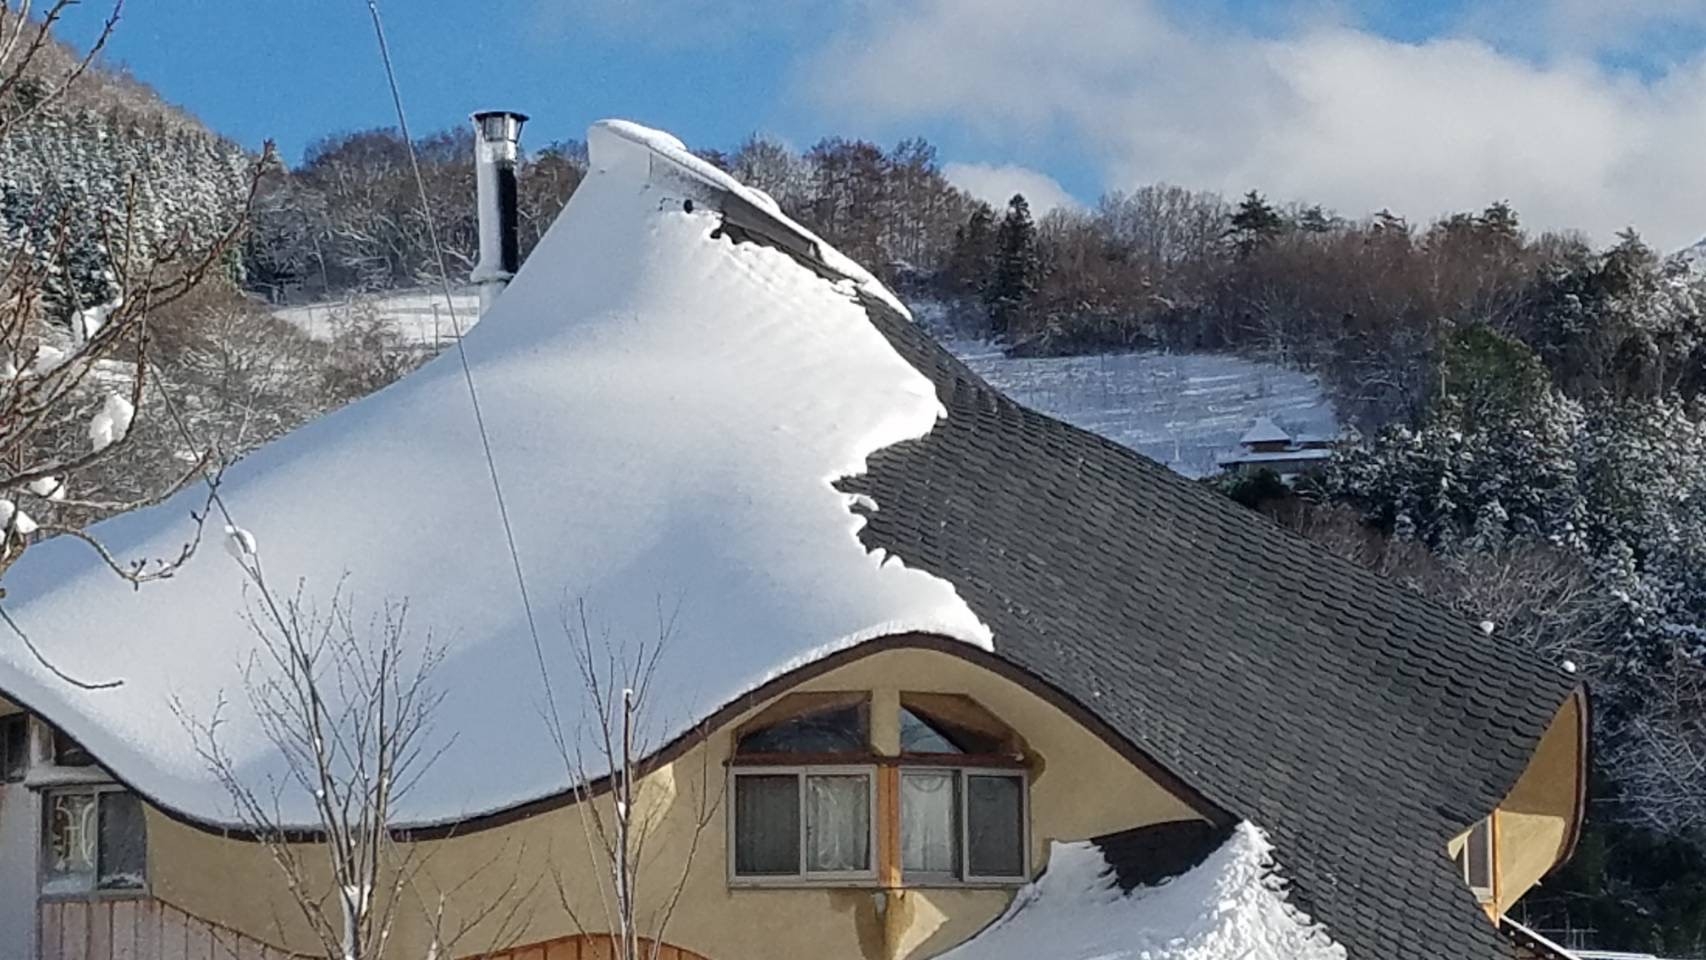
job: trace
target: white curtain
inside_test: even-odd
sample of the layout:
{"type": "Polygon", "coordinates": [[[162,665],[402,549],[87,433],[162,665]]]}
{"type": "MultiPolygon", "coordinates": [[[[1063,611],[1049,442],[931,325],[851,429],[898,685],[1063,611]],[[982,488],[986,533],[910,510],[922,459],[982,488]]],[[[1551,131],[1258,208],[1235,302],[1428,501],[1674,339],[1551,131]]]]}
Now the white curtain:
{"type": "Polygon", "coordinates": [[[955,875],[958,871],[956,851],[958,847],[956,777],[952,772],[905,772],[901,780],[901,823],[902,867],[905,872],[955,875]]]}
{"type": "Polygon", "coordinates": [[[806,778],[806,840],[807,872],[860,872],[870,870],[870,779],[864,775],[813,775],[806,778]]]}

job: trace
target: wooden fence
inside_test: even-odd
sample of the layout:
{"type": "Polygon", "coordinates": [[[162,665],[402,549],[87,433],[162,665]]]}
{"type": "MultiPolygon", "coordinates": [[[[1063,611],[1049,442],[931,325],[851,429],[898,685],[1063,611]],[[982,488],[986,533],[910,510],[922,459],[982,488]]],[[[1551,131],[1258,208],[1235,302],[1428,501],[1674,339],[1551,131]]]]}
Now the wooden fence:
{"type": "Polygon", "coordinates": [[[166,903],[150,898],[43,901],[39,909],[39,960],[294,960],[294,956],[247,936],[190,915],[166,903]]]}

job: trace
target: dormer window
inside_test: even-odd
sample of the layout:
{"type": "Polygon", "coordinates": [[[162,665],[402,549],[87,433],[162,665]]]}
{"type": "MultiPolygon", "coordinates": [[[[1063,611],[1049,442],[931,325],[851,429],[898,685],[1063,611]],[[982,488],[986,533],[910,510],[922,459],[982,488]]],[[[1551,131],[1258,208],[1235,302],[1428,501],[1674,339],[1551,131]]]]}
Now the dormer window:
{"type": "Polygon", "coordinates": [[[866,694],[802,694],[784,699],[737,732],[731,767],[730,874],[740,882],[897,882],[910,885],[1007,884],[1028,880],[1028,778],[1011,732],[969,699],[945,695],[903,695],[898,713],[888,718],[890,746],[881,754],[871,741],[871,701],[866,694]]]}

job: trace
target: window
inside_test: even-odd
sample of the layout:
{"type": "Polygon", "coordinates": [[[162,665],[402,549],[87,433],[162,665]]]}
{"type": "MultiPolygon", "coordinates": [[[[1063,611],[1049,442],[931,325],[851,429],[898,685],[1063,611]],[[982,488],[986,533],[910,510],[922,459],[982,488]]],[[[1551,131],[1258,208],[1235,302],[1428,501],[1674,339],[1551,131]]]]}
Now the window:
{"type": "Polygon", "coordinates": [[[1479,821],[1471,828],[1464,843],[1455,860],[1467,885],[1484,901],[1493,899],[1493,861],[1494,857],[1493,832],[1490,818],[1479,821]]]}
{"type": "Polygon", "coordinates": [[[738,878],[854,879],[875,877],[873,823],[874,768],[831,767],[767,770],[761,773],[735,772],[734,783],[733,874],[738,878]]]}
{"type": "Polygon", "coordinates": [[[900,780],[901,870],[907,881],[1002,881],[1026,878],[1025,813],[1026,778],[1022,772],[904,768],[900,780]]]}
{"type": "Polygon", "coordinates": [[[0,718],[0,782],[17,782],[23,780],[29,765],[29,726],[27,714],[15,713],[0,718]]]}
{"type": "Polygon", "coordinates": [[[53,737],[54,764],[61,767],[85,767],[94,765],[93,757],[83,746],[74,739],[59,731],[55,731],[53,737]]]}
{"type": "Polygon", "coordinates": [[[731,772],[730,874],[733,880],[756,882],[859,880],[918,884],[1017,883],[1028,879],[1028,780],[1012,734],[968,698],[920,694],[921,706],[904,695],[897,720],[901,756],[878,756],[870,744],[870,702],[864,694],[802,694],[778,704],[737,733],[731,772]]]}
{"type": "Polygon", "coordinates": [[[744,733],[740,736],[737,748],[738,754],[813,754],[860,753],[868,751],[868,705],[862,701],[841,706],[833,706],[788,718],[774,724],[744,733]]]}
{"type": "Polygon", "coordinates": [[[74,896],[102,892],[136,891],[143,889],[145,877],[146,837],[142,807],[136,795],[117,789],[86,789],[51,792],[45,797],[42,893],[49,895],[74,896]]]}
{"type": "Polygon", "coordinates": [[[821,879],[873,877],[875,769],[870,763],[868,700],[843,696],[832,698],[800,698],[793,703],[807,705],[803,711],[740,733],[737,739],[736,762],[760,766],[733,772],[732,875],[746,879],[821,879]],[[774,765],[777,760],[785,764],[811,756],[813,765],[774,765]]]}

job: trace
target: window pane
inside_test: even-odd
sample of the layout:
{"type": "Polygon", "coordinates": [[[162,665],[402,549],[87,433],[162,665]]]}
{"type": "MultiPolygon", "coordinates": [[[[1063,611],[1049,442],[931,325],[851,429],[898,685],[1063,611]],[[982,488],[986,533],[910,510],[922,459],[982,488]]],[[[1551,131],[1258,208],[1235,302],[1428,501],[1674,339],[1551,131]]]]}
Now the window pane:
{"type": "Polygon", "coordinates": [[[29,754],[27,717],[18,713],[0,720],[0,780],[11,781],[22,780],[27,770],[29,754]]]}
{"type": "Polygon", "coordinates": [[[870,870],[870,779],[864,775],[815,775],[806,777],[806,872],[860,872],[870,870]]]}
{"type": "Polygon", "coordinates": [[[1471,829],[1466,845],[1466,877],[1471,887],[1486,890],[1492,887],[1490,845],[1490,828],[1487,820],[1482,820],[1471,829]]]}
{"type": "Polygon", "coordinates": [[[860,753],[868,751],[867,712],[863,704],[854,704],[846,707],[821,711],[791,718],[742,736],[736,749],[738,753],[860,753]]]}
{"type": "Polygon", "coordinates": [[[799,871],[800,817],[798,777],[789,775],[743,775],[735,777],[735,874],[742,876],[797,875],[799,871]]]}
{"type": "Polygon", "coordinates": [[[54,763],[59,766],[74,767],[88,766],[93,765],[93,758],[78,742],[62,733],[56,731],[54,735],[54,763]]]}
{"type": "Polygon", "coordinates": [[[959,871],[959,809],[957,776],[951,772],[904,772],[901,781],[901,826],[902,870],[908,874],[933,874],[958,877],[959,871]]]}
{"type": "Polygon", "coordinates": [[[98,888],[104,890],[139,889],[143,886],[146,850],[145,827],[141,803],[134,794],[110,792],[100,795],[98,807],[99,831],[99,867],[98,888]]]}
{"type": "Polygon", "coordinates": [[[911,710],[903,709],[901,713],[900,728],[901,749],[903,753],[924,754],[957,754],[965,752],[947,737],[945,733],[911,710]]]}
{"type": "Polygon", "coordinates": [[[93,887],[97,856],[96,806],[94,794],[57,794],[49,796],[46,809],[43,875],[43,891],[47,893],[84,893],[93,887]]]}
{"type": "Polygon", "coordinates": [[[1019,778],[1010,776],[968,774],[966,778],[968,829],[968,874],[977,877],[1017,877],[1023,874],[1023,822],[1022,787],[1019,778]]]}

